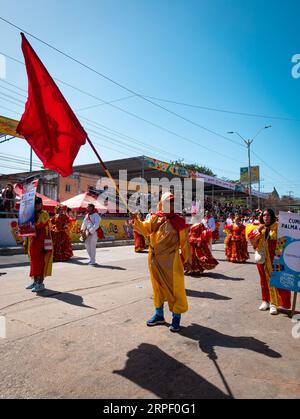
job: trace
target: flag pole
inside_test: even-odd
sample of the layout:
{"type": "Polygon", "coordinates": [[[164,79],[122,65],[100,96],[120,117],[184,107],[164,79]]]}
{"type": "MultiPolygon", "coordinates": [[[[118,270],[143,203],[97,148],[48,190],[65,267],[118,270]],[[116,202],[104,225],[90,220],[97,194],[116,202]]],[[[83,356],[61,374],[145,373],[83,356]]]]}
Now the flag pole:
{"type": "Polygon", "coordinates": [[[128,204],[123,195],[120,191],[119,187],[113,178],[108,169],[103,161],[100,156],[89,137],[87,135],[87,140],[92,149],[97,157],[102,167],[106,174],[110,179],[113,183],[119,196],[129,213],[130,215],[131,213],[131,212],[128,206],[128,204]]]}

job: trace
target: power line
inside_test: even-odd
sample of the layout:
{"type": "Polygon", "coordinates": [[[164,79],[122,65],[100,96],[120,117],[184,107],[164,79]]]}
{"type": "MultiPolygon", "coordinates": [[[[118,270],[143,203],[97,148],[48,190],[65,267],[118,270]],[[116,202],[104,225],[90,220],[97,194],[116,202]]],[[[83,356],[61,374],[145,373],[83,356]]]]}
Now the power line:
{"type": "MultiPolygon", "coordinates": [[[[105,76],[93,69],[86,65],[71,57],[54,47],[48,44],[31,34],[25,31],[24,32],[53,49],[64,55],[83,66],[105,78],[121,87],[131,93],[132,93],[132,96],[136,96],[143,99],[152,104],[159,107],[172,114],[209,132],[225,139],[232,142],[234,140],[229,139],[226,137],[190,120],[180,115],[149,100],[143,96],[133,91],[105,76]]],[[[114,105],[110,102],[106,102],[92,95],[88,94],[89,96],[93,96],[94,98],[119,110],[144,121],[150,124],[182,139],[190,142],[207,150],[207,151],[214,152],[224,157],[229,158],[232,160],[237,161],[228,156],[208,148],[186,137],[180,135],[159,125],[138,116],[114,105]]],[[[65,82],[60,81],[60,82],[81,92],[87,95],[87,93],[65,82]]],[[[22,29],[0,17],[0,19],[4,21],[21,30],[22,29]]],[[[24,65],[22,62],[6,55],[7,54],[3,54],[9,58],[24,65]]],[[[281,175],[264,162],[271,170],[278,174],[282,177],[281,175]]],[[[241,143],[233,142],[238,145],[242,147],[241,143]]],[[[5,96],[11,98],[11,96],[3,94],[5,96]]],[[[15,101],[22,102],[14,98],[15,101]]]]}
{"type": "MultiPolygon", "coordinates": [[[[83,117],[81,118],[86,120],[92,124],[100,126],[102,130],[102,126],[103,127],[111,131],[115,131],[119,136],[120,132],[116,131],[117,130],[112,130],[104,125],[88,119],[83,117]]],[[[280,173],[273,169],[267,163],[263,161],[263,163],[267,166],[278,175],[281,177],[283,176],[280,173]]],[[[120,154],[122,154],[119,150],[114,149],[110,147],[106,147],[101,144],[102,147],[115,151],[116,151],[120,154]]],[[[97,133],[97,134],[103,137],[108,141],[111,137],[106,137],[102,134],[98,132],[97,133]]],[[[131,149],[135,151],[137,149],[129,146],[130,145],[125,145],[126,148],[130,150],[131,149]]],[[[122,135],[129,138],[129,139],[133,139],[134,138],[121,133],[121,136],[122,135]]],[[[159,149],[159,151],[169,155],[170,154],[161,149],[159,149]]],[[[11,83],[9,84],[21,90],[19,87],[11,83]]],[[[142,142],[139,143],[149,148],[149,146],[142,142]]],[[[261,161],[262,159],[253,152],[261,161]]],[[[112,139],[114,143],[116,143],[116,139],[112,139]]],[[[7,108],[9,111],[16,112],[7,108]]],[[[126,153],[122,153],[125,155],[130,156],[126,153]]],[[[15,105],[19,106],[21,105],[17,104],[15,105]]],[[[218,168],[220,170],[224,170],[219,168],[218,168]]],[[[95,131],[92,132],[96,133],[95,131]]],[[[275,183],[277,183],[276,180],[275,183]]],[[[291,183],[290,180],[289,183],[291,183]]]]}
{"type": "MultiPolygon", "coordinates": [[[[55,78],[55,80],[73,89],[93,98],[118,110],[135,118],[147,123],[155,127],[176,137],[193,144],[212,153],[217,154],[230,160],[234,161],[239,164],[241,164],[241,162],[229,156],[207,147],[200,144],[194,140],[176,133],[175,132],[155,123],[150,121],[124,109],[117,106],[109,102],[106,102],[102,99],[96,96],[82,90],[68,83],[61,80],[55,78]]],[[[20,61],[15,59],[13,59],[23,65],[25,64],[20,61]]],[[[11,58],[5,54],[0,52],[1,54],[11,58]]],[[[243,147],[239,142],[238,144],[243,147]]]]}
{"type": "Polygon", "coordinates": [[[82,66],[92,72],[112,83],[133,95],[151,104],[156,107],[161,109],[176,117],[181,119],[210,133],[226,140],[239,146],[243,146],[241,144],[220,134],[217,132],[197,123],[159,104],[136,92],[122,84],[103,74],[66,53],[53,46],[32,34],[26,31],[18,26],[7,20],[2,17],[0,17],[1,20],[10,25],[27,34],[33,38],[47,46],[55,51],[71,60],[82,66]]]}
{"type": "Polygon", "coordinates": [[[267,115],[257,114],[242,112],[233,111],[217,108],[204,106],[189,104],[187,103],[164,99],[151,96],[144,96],[146,97],[155,100],[174,104],[189,107],[194,108],[211,111],[225,113],[243,116],[270,119],[289,121],[300,122],[300,119],[275,116],[271,116],[267,115]]]}

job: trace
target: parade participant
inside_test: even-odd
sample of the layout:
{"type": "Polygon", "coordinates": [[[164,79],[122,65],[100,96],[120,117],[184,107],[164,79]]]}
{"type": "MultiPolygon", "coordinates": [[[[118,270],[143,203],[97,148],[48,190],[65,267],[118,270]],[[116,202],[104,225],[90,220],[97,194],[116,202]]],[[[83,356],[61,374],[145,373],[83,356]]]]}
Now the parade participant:
{"type": "Polygon", "coordinates": [[[202,223],[197,223],[190,228],[189,236],[189,240],[191,252],[191,264],[185,268],[185,275],[197,275],[201,274],[205,270],[212,270],[218,265],[218,261],[212,256],[209,245],[211,238],[211,231],[206,229],[202,223]]]}
{"type": "Polygon", "coordinates": [[[50,218],[47,212],[43,210],[43,203],[41,197],[35,197],[35,227],[36,235],[32,237],[27,238],[25,242],[25,253],[28,253],[30,260],[30,275],[33,279],[33,282],[25,288],[30,289],[34,292],[41,292],[45,290],[44,282],[44,278],[52,275],[53,246],[51,236],[51,231],[50,218]]]}
{"type": "Polygon", "coordinates": [[[64,206],[58,205],[56,208],[56,214],[51,220],[52,227],[51,228],[54,251],[53,257],[54,261],[61,262],[69,260],[73,255],[72,246],[70,236],[70,230],[71,222],[70,218],[66,215],[64,206]]]}
{"type": "Polygon", "coordinates": [[[205,215],[203,220],[202,221],[203,224],[206,229],[212,231],[210,232],[214,232],[216,226],[215,224],[215,220],[213,216],[211,215],[210,211],[205,211],[205,215]]]}
{"type": "Polygon", "coordinates": [[[159,211],[151,216],[147,221],[142,222],[137,215],[133,215],[134,223],[134,229],[141,234],[150,237],[149,256],[148,260],[150,273],[154,296],[155,315],[147,322],[147,326],[153,326],[165,323],[164,312],[164,301],[168,302],[169,308],[172,313],[172,323],[170,327],[170,331],[175,332],[179,330],[181,315],[188,310],[188,306],[184,283],[184,272],[183,263],[191,262],[190,255],[189,244],[187,238],[187,226],[183,217],[174,213],[174,196],[168,192],[163,194],[158,207],[159,211]]]}
{"type": "Polygon", "coordinates": [[[262,305],[258,308],[262,311],[270,310],[270,314],[274,315],[278,314],[278,308],[290,309],[291,303],[291,295],[290,291],[275,288],[270,286],[270,280],[273,267],[272,266],[275,254],[277,241],[277,233],[278,225],[276,221],[276,217],[274,211],[271,209],[265,209],[259,219],[260,225],[251,231],[248,236],[256,252],[256,260],[261,282],[262,298],[262,305]]]}
{"type": "Polygon", "coordinates": [[[245,235],[245,227],[242,222],[242,219],[240,215],[236,215],[233,225],[225,225],[225,231],[227,235],[225,242],[225,252],[227,261],[235,263],[243,263],[247,261],[249,257],[247,242],[245,235]]]}
{"type": "Polygon", "coordinates": [[[228,226],[233,224],[234,222],[234,214],[232,213],[230,213],[226,220],[226,225],[228,226]]]}
{"type": "Polygon", "coordinates": [[[219,231],[221,223],[218,221],[216,221],[215,224],[215,229],[212,233],[212,239],[213,243],[215,243],[219,240],[220,236],[219,231]]]}
{"type": "Polygon", "coordinates": [[[11,218],[14,216],[12,212],[14,208],[16,195],[14,191],[14,188],[12,184],[8,183],[5,189],[3,189],[2,194],[2,203],[4,212],[6,212],[6,218],[11,218]]]}
{"type": "Polygon", "coordinates": [[[96,266],[96,247],[98,238],[98,234],[97,232],[100,226],[101,218],[95,208],[94,204],[89,204],[87,208],[87,213],[83,221],[81,228],[82,239],[85,243],[85,246],[89,256],[90,260],[88,264],[92,266],[96,266]]]}
{"type": "MultiPolygon", "coordinates": [[[[210,211],[206,210],[208,211],[205,211],[205,215],[202,221],[202,223],[206,229],[207,230],[208,230],[212,233],[215,231],[216,226],[215,225],[215,220],[210,211]]],[[[211,252],[212,250],[212,234],[210,235],[210,240],[209,245],[211,252]]]]}
{"type": "MultiPolygon", "coordinates": [[[[135,252],[138,253],[142,252],[147,248],[146,243],[144,236],[140,234],[136,231],[134,231],[134,240],[135,252]]],[[[140,212],[139,217],[139,219],[142,220],[142,215],[140,212]]]]}

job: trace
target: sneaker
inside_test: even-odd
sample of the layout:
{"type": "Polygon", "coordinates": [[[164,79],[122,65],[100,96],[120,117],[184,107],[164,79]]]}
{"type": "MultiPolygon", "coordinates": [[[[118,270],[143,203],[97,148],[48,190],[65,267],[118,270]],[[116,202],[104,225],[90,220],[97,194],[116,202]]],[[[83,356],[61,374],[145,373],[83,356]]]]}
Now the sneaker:
{"type": "Polygon", "coordinates": [[[26,287],[27,290],[31,290],[37,285],[35,284],[37,283],[33,282],[27,286],[26,287]]]}
{"type": "Polygon", "coordinates": [[[32,292],[38,292],[36,293],[42,292],[46,289],[45,288],[44,284],[37,284],[33,287],[35,288],[32,288],[32,292]]]}
{"type": "Polygon", "coordinates": [[[271,305],[270,308],[270,314],[273,315],[277,315],[278,313],[277,307],[275,305],[271,305]]]}
{"type": "Polygon", "coordinates": [[[165,320],[163,316],[158,316],[156,313],[151,319],[146,322],[147,326],[151,327],[157,325],[165,324],[165,320]]]}
{"type": "Polygon", "coordinates": [[[180,329],[180,317],[173,317],[171,326],[169,328],[170,331],[174,333],[179,331],[180,329]]]}
{"type": "Polygon", "coordinates": [[[265,301],[264,300],[259,308],[260,311],[266,311],[270,308],[270,304],[267,302],[265,301]]]}

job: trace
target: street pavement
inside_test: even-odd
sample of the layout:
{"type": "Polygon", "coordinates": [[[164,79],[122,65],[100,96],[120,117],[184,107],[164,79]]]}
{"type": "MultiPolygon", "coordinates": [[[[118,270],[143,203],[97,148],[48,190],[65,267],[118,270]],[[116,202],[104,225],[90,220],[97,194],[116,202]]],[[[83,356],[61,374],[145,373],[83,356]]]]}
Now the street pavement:
{"type": "MultiPolygon", "coordinates": [[[[47,292],[37,296],[24,288],[28,284],[29,263],[24,255],[0,256],[0,317],[0,325],[6,323],[6,338],[0,338],[0,398],[119,398],[123,399],[248,398],[300,398],[300,390],[300,323],[293,323],[286,312],[273,317],[267,312],[259,312],[260,288],[257,270],[251,253],[251,261],[246,264],[233,264],[226,262],[222,243],[213,247],[213,253],[220,263],[214,271],[206,272],[200,278],[186,277],[186,286],[190,310],[183,315],[181,332],[177,334],[171,333],[167,326],[146,327],[145,321],[153,315],[153,303],[147,263],[147,253],[135,254],[132,246],[97,249],[97,267],[90,267],[84,250],[75,251],[73,259],[67,263],[54,263],[52,278],[46,279],[47,292]]],[[[171,321],[171,316],[166,306],[166,320],[171,321]]]]}

